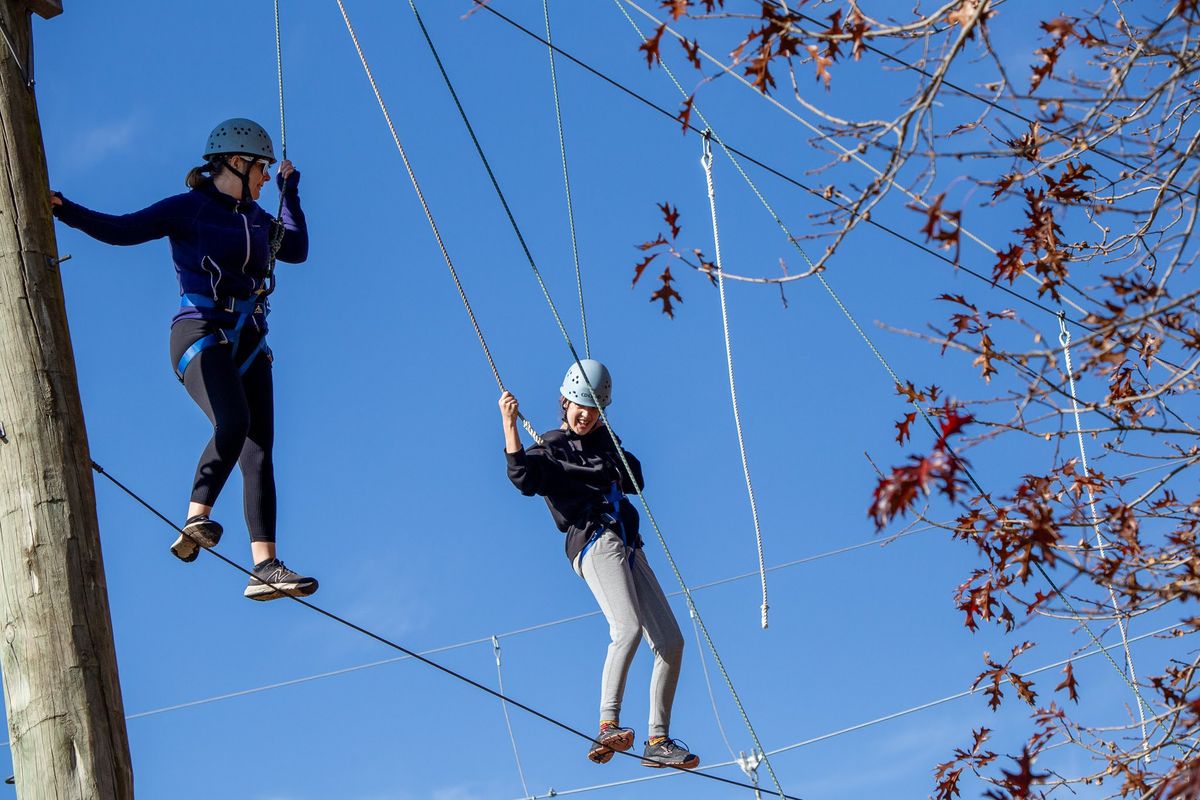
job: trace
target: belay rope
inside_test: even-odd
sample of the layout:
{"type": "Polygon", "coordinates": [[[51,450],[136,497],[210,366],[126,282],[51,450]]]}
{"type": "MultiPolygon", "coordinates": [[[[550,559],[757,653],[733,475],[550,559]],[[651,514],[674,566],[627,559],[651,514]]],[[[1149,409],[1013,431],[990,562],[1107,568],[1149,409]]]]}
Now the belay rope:
{"type": "MultiPolygon", "coordinates": [[[[284,195],[285,181],[280,180],[278,209],[274,220],[270,239],[267,272],[262,293],[263,297],[269,297],[276,288],[275,273],[276,258],[285,233],[282,218],[284,203],[284,195]]],[[[284,83],[280,26],[279,0],[274,0],[274,23],[280,123],[281,134],[280,138],[281,156],[280,162],[287,160],[286,122],[284,100],[284,83]]]]}
{"type": "Polygon", "coordinates": [[[702,154],[701,161],[705,174],[713,231],[715,258],[722,318],[727,367],[731,400],[742,466],[746,484],[755,532],[762,598],[761,613],[761,628],[768,628],[768,605],[766,573],[762,536],[757,507],[747,459],[736,392],[722,261],[712,168],[711,128],[706,130],[702,138],[702,154]]]}
{"type": "MultiPolygon", "coordinates": [[[[1094,493],[1090,480],[1086,480],[1090,474],[1084,442],[1070,350],[1071,337],[1065,322],[1065,312],[1059,312],[1059,341],[1063,349],[1065,368],[1068,379],[1071,402],[1088,500],[1091,524],[1095,534],[1097,548],[1101,559],[1105,558],[1105,544],[1100,528],[1100,521],[1096,510],[1094,493]]],[[[1135,685],[1137,680],[1128,640],[1127,617],[1121,610],[1113,588],[1109,584],[1108,593],[1121,639],[1130,681],[1135,685]]],[[[1135,689],[1135,696],[1139,713],[1141,733],[1145,760],[1150,760],[1146,726],[1145,703],[1140,693],[1135,689]]]]}

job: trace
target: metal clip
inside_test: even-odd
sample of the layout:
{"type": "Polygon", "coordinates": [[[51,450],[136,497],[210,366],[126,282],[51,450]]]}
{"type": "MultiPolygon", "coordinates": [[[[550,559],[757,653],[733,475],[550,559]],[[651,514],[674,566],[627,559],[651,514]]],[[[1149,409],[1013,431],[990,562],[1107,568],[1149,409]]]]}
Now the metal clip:
{"type": "Polygon", "coordinates": [[[499,639],[497,635],[493,635],[491,638],[497,667],[499,668],[501,664],[501,649],[499,639]]]}
{"type": "Polygon", "coordinates": [[[1060,343],[1063,347],[1067,347],[1070,343],[1071,337],[1066,325],[1065,311],[1060,309],[1057,315],[1060,329],[1059,339],[1060,343]]]}
{"type": "Polygon", "coordinates": [[[0,443],[8,444],[8,440],[4,426],[2,422],[0,422],[0,443]]]}
{"type": "Polygon", "coordinates": [[[712,139],[713,133],[711,128],[706,128],[702,134],[702,155],[701,164],[707,169],[712,165],[712,139]]]}

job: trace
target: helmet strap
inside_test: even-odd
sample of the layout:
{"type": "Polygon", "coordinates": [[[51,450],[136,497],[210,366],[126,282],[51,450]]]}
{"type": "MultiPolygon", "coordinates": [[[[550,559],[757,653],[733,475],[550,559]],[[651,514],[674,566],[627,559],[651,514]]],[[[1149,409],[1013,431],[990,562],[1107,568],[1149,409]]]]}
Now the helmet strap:
{"type": "Polygon", "coordinates": [[[228,156],[224,159],[224,163],[227,169],[228,169],[241,179],[242,186],[241,201],[246,203],[252,199],[249,185],[250,177],[250,170],[248,169],[244,172],[236,169],[231,165],[231,157],[239,157],[246,161],[245,157],[238,154],[234,156],[228,156]]]}

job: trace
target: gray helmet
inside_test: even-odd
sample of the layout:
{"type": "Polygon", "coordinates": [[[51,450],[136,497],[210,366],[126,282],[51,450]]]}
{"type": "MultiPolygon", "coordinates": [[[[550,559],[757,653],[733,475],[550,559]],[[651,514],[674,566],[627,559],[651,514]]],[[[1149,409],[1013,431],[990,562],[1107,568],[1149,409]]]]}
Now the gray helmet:
{"type": "Polygon", "coordinates": [[[219,123],[209,135],[203,156],[206,160],[217,155],[246,155],[268,159],[272,164],[276,161],[270,136],[262,126],[251,120],[243,118],[232,118],[219,123]]]}
{"type": "Polygon", "coordinates": [[[609,371],[601,362],[591,359],[583,359],[570,367],[565,376],[560,391],[561,395],[568,400],[582,406],[596,407],[588,387],[589,382],[595,393],[595,400],[599,402],[601,408],[605,408],[611,403],[612,381],[609,371]]]}

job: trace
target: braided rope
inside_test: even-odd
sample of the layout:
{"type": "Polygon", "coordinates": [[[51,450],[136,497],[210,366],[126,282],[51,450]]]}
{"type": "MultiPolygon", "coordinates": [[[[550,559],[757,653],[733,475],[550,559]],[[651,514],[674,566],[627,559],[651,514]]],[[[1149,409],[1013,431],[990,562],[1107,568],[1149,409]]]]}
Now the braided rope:
{"type": "Polygon", "coordinates": [[[740,455],[753,519],[759,568],[762,599],[761,612],[761,627],[765,630],[768,626],[768,603],[765,561],[763,547],[763,540],[755,497],[749,469],[737,398],[728,317],[723,266],[720,243],[712,168],[711,140],[707,131],[702,140],[703,149],[701,161],[705,174],[713,231],[716,265],[730,393],[740,455]]]}
{"type": "MultiPolygon", "coordinates": [[[[1083,471],[1085,478],[1090,475],[1083,435],[1070,349],[1071,337],[1065,323],[1064,313],[1060,311],[1059,320],[1060,331],[1059,340],[1063,349],[1065,364],[1069,385],[1071,402],[1083,471]]],[[[1137,680],[1128,638],[1128,615],[1122,613],[1114,589],[1109,584],[1108,593],[1120,635],[1130,678],[1136,684],[1137,680]]],[[[1099,553],[1101,558],[1105,558],[1105,544],[1100,528],[1100,521],[1096,509],[1094,492],[1091,485],[1089,481],[1085,484],[1089,500],[1089,511],[1099,553]]],[[[1139,715],[1143,748],[1147,762],[1150,760],[1147,734],[1145,705],[1140,692],[1135,692],[1139,715]]]]}
{"type": "Polygon", "coordinates": [[[549,57],[550,71],[565,192],[566,205],[577,285],[582,332],[584,341],[585,358],[591,357],[580,262],[572,200],[565,143],[564,127],[561,112],[555,60],[555,51],[552,43],[549,10],[549,0],[542,0],[549,57]]]}
{"type": "MultiPolygon", "coordinates": [[[[448,269],[495,380],[502,393],[506,389],[482,331],[419,183],[407,154],[399,138],[391,116],[382,96],[342,1],[336,0],[344,21],[395,145],[401,157],[408,176],[448,269]]],[[[520,414],[521,423],[526,431],[537,444],[543,444],[542,439],[526,418],[520,414]]]]}

